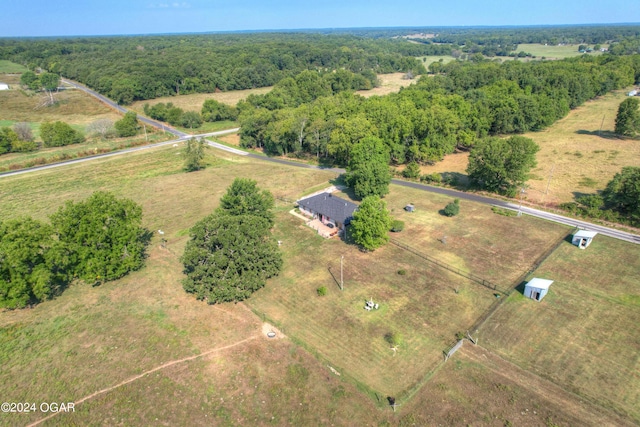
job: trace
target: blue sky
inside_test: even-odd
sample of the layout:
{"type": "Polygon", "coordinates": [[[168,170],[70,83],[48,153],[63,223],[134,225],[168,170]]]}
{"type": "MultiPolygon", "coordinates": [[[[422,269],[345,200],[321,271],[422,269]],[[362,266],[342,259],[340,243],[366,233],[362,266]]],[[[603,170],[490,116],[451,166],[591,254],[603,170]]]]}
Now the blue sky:
{"type": "Polygon", "coordinates": [[[0,23],[0,37],[28,36],[139,34],[274,29],[369,27],[418,26],[529,25],[583,24],[588,23],[623,23],[640,22],[640,8],[637,0],[552,0],[524,1],[490,0],[486,1],[462,0],[439,1],[429,0],[326,0],[322,1],[302,0],[120,0],[103,1],[85,0],[8,0],[2,2],[2,19],[0,23]]]}

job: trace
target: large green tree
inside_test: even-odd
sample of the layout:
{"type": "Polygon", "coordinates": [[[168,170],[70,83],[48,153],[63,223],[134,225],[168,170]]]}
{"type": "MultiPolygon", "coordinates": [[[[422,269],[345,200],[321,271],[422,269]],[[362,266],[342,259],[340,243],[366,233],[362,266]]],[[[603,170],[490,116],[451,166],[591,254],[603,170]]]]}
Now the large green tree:
{"type": "Polygon", "coordinates": [[[90,196],[86,201],[75,203],[69,201],[51,216],[52,225],[60,243],[70,258],[76,276],[88,283],[99,283],[120,278],[129,272],[140,268],[144,264],[145,250],[151,234],[142,226],[142,208],[130,199],[118,199],[112,193],[99,191],[90,196]]]}
{"type": "Polygon", "coordinates": [[[128,137],[136,135],[140,126],[138,120],[136,113],[131,111],[126,113],[124,117],[120,120],[116,121],[114,125],[118,136],[121,137],[128,137]]]}
{"type": "Polygon", "coordinates": [[[28,218],[23,218],[0,222],[0,307],[13,309],[25,307],[27,304],[39,302],[52,297],[62,289],[68,281],[67,267],[68,261],[58,249],[53,230],[50,225],[28,218]]]}
{"type": "Polygon", "coordinates": [[[7,127],[2,127],[4,128],[0,128],[0,155],[13,151],[13,146],[18,140],[18,136],[16,132],[11,129],[7,127]]]}
{"type": "Polygon", "coordinates": [[[278,274],[282,265],[282,258],[276,242],[270,232],[273,222],[271,210],[273,206],[273,196],[267,191],[260,190],[252,180],[237,178],[221,199],[220,207],[213,213],[196,224],[190,231],[191,240],[187,244],[182,259],[186,276],[184,287],[187,292],[194,293],[198,299],[204,299],[211,304],[230,301],[240,301],[247,298],[254,292],[264,286],[267,279],[278,274]]]}
{"type": "Polygon", "coordinates": [[[187,172],[191,172],[199,170],[204,167],[203,160],[205,155],[204,148],[204,142],[201,138],[197,139],[196,138],[192,138],[185,142],[185,149],[183,155],[185,162],[185,169],[187,172]]]}
{"type": "Polygon", "coordinates": [[[635,136],[640,130],[640,100],[635,97],[627,97],[619,106],[615,122],[615,133],[620,135],[629,136],[635,136]]]}
{"type": "Polygon", "coordinates": [[[616,174],[612,180],[607,185],[603,193],[603,197],[607,206],[630,218],[635,222],[640,222],[640,167],[624,167],[621,172],[616,174]]]}
{"type": "Polygon", "coordinates": [[[272,226],[274,218],[272,211],[274,204],[274,197],[269,191],[258,188],[256,181],[245,178],[236,178],[227,191],[220,200],[220,211],[234,216],[245,215],[252,215],[261,217],[267,220],[269,226],[272,226]]]}
{"type": "Polygon", "coordinates": [[[381,197],[389,193],[389,184],[391,180],[391,174],[389,170],[389,164],[390,158],[388,149],[380,139],[376,137],[367,137],[355,144],[351,152],[351,158],[347,169],[346,182],[354,191],[357,198],[362,199],[368,196],[376,195],[381,197]]]}
{"type": "Polygon", "coordinates": [[[472,182],[490,191],[513,196],[517,193],[517,188],[525,182],[529,172],[536,164],[536,156],[539,146],[531,139],[520,136],[513,136],[506,139],[492,137],[479,141],[471,151],[467,171],[472,182]]]}
{"type": "Polygon", "coordinates": [[[269,221],[259,216],[251,215],[234,215],[218,210],[195,225],[190,232],[191,239],[187,244],[181,260],[187,277],[184,281],[184,287],[187,292],[195,294],[198,299],[205,300],[210,304],[233,301],[241,301],[247,298],[254,292],[264,286],[267,279],[278,274],[282,265],[282,260],[277,243],[271,235],[269,221]]]}
{"type": "Polygon", "coordinates": [[[356,243],[364,249],[370,251],[375,250],[389,241],[388,231],[391,229],[392,219],[386,207],[386,203],[377,196],[369,196],[364,199],[354,214],[350,224],[350,229],[351,235],[356,243]]]}
{"type": "Polygon", "coordinates": [[[84,142],[84,137],[81,132],[74,129],[66,123],[60,121],[54,122],[56,123],[46,122],[41,124],[40,129],[40,135],[46,147],[57,147],[84,142]]]}

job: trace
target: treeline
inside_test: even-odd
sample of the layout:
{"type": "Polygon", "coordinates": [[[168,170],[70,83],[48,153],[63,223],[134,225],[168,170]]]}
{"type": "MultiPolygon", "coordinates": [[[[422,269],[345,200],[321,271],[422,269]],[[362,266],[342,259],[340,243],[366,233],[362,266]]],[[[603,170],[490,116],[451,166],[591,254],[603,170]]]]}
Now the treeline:
{"type": "Polygon", "coordinates": [[[77,203],[68,202],[50,217],[50,224],[27,217],[0,221],[0,308],[20,308],[46,300],[58,295],[76,278],[93,285],[120,278],[129,272],[140,268],[144,263],[146,247],[151,236],[149,232],[141,226],[142,208],[129,199],[119,199],[107,192],[96,192],[85,201],[77,203]]]}
{"type": "Polygon", "coordinates": [[[442,66],[440,75],[422,77],[418,83],[389,96],[365,98],[345,92],[334,96],[320,97],[309,103],[300,103],[286,91],[253,97],[240,104],[241,143],[246,147],[263,147],[268,154],[289,154],[322,157],[329,163],[348,165],[352,146],[368,137],[379,137],[388,147],[392,164],[413,162],[428,163],[441,160],[443,156],[458,149],[470,149],[478,140],[490,135],[519,133],[543,129],[589,99],[632,84],[640,79],[640,56],[601,56],[580,58],[562,61],[483,63],[455,62],[442,66]]]}
{"type": "Polygon", "coordinates": [[[287,77],[292,77],[307,69],[322,71],[344,69],[357,73],[386,73],[412,70],[416,75],[425,71],[423,65],[413,57],[432,53],[433,47],[415,44],[402,39],[371,39],[347,35],[256,33],[248,34],[186,35],[132,37],[52,39],[0,39],[0,58],[23,64],[32,70],[39,68],[79,81],[122,104],[170,95],[234,90],[270,86],[287,77]]]}

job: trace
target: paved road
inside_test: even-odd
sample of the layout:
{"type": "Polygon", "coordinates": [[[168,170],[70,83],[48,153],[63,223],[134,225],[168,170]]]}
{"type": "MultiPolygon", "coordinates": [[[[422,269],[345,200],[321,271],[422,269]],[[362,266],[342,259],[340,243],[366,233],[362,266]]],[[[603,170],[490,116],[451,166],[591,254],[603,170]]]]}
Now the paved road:
{"type": "MultiPolygon", "coordinates": [[[[604,235],[640,245],[640,236],[610,228],[527,207],[520,207],[512,203],[484,196],[438,187],[400,180],[392,179],[393,184],[444,195],[452,197],[500,207],[508,209],[519,210],[528,215],[567,225],[598,232],[604,235]]],[[[199,135],[190,135],[167,126],[162,123],[144,117],[138,116],[139,120],[150,125],[172,133],[181,139],[164,142],[80,159],[1,174],[0,177],[9,176],[71,164],[100,158],[113,156],[174,143],[193,137],[207,137],[237,132],[239,128],[199,135]]],[[[340,168],[328,168],[263,156],[247,152],[220,144],[213,141],[206,140],[208,145],[231,153],[269,162],[310,169],[326,170],[340,174],[346,171],[340,168]]],[[[127,109],[81,84],[62,78],[63,82],[84,91],[120,112],[126,113],[127,109]]]]}
{"type": "MultiPolygon", "coordinates": [[[[93,96],[109,106],[124,114],[128,112],[128,110],[110,99],[100,94],[77,82],[62,78],[61,81],[93,96]]],[[[144,123],[173,134],[179,138],[187,137],[189,134],[180,131],[172,128],[160,122],[138,115],[139,120],[144,123]]]]}

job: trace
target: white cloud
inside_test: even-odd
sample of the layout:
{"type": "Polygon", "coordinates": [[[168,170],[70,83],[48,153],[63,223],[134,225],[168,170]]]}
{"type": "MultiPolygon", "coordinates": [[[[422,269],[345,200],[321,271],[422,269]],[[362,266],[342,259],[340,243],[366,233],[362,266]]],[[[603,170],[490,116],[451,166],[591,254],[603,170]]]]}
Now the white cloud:
{"type": "Polygon", "coordinates": [[[170,8],[189,8],[191,7],[190,3],[186,2],[174,2],[170,4],[168,3],[151,3],[147,6],[153,9],[157,8],[161,9],[170,8]]]}

